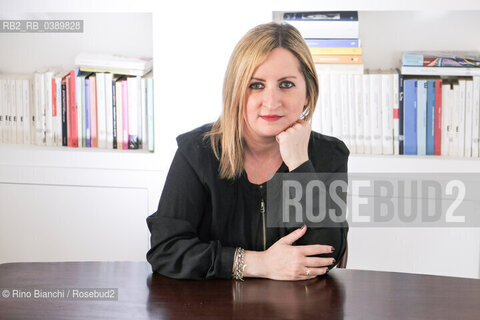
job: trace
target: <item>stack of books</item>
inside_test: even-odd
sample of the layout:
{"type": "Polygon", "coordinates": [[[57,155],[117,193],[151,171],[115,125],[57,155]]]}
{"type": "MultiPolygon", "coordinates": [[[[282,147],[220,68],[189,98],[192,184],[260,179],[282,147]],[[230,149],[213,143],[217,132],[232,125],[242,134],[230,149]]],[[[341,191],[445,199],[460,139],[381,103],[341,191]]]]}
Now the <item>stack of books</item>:
{"type": "Polygon", "coordinates": [[[480,76],[480,52],[404,52],[402,55],[402,64],[401,73],[405,75],[421,75],[444,76],[480,76]]]}
{"type": "Polygon", "coordinates": [[[32,75],[22,76],[0,76],[0,142],[7,143],[34,144],[38,145],[117,149],[144,149],[154,152],[153,111],[153,81],[151,60],[103,55],[79,54],[76,60],[77,68],[69,70],[42,69],[32,75]]]}
{"type": "Polygon", "coordinates": [[[346,72],[363,73],[362,54],[362,49],[360,46],[358,13],[355,11],[344,11],[332,12],[283,12],[282,21],[290,24],[297,28],[301,33],[310,49],[315,64],[319,64],[318,68],[320,72],[346,72]]]}

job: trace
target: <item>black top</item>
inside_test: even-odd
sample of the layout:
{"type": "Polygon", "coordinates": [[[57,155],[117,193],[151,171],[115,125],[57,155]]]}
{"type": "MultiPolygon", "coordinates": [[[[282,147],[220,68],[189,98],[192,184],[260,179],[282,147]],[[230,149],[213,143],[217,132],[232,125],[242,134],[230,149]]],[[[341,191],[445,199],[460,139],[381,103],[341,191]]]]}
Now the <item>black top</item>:
{"type": "MultiPolygon", "coordinates": [[[[170,168],[156,212],[147,218],[147,224],[151,233],[151,248],[147,254],[147,259],[154,271],[173,278],[201,279],[210,278],[231,278],[235,247],[241,247],[247,250],[260,251],[264,249],[263,225],[261,211],[261,203],[265,186],[250,183],[244,170],[238,179],[232,180],[220,179],[218,175],[219,163],[211,148],[209,139],[204,139],[204,135],[211,129],[212,124],[208,124],[177,137],[178,148],[170,168]]],[[[312,132],[308,146],[309,160],[291,172],[346,172],[349,152],[343,142],[335,138],[312,132]]],[[[348,226],[345,224],[338,228],[309,228],[304,236],[294,244],[319,244],[330,245],[335,248],[335,252],[325,256],[334,257],[337,262],[345,251],[348,226]]],[[[291,231],[286,228],[266,228],[266,248],[291,231]]],[[[287,166],[283,163],[278,172],[288,172],[287,166]]]]}

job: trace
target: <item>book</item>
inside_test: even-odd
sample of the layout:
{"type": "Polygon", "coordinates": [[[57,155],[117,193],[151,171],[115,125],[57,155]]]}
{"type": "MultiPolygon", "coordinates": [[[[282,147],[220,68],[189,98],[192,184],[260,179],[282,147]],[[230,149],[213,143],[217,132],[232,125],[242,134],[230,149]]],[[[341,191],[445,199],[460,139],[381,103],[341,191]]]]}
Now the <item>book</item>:
{"type": "Polygon", "coordinates": [[[126,78],[121,81],[122,85],[122,116],[123,120],[122,127],[122,145],[123,143],[122,149],[126,150],[128,149],[129,133],[129,101],[128,97],[129,95],[127,82],[126,78]]]}
{"type": "Polygon", "coordinates": [[[363,75],[364,73],[364,65],[360,63],[361,64],[335,64],[324,63],[320,64],[315,64],[315,68],[318,75],[330,73],[343,73],[363,75]]]}
{"type": "Polygon", "coordinates": [[[114,81],[115,81],[116,104],[117,126],[117,149],[123,149],[123,108],[122,99],[123,95],[122,90],[122,82],[121,77],[116,77],[114,81]]]}
{"type": "Polygon", "coordinates": [[[97,113],[97,120],[98,148],[107,148],[107,141],[106,106],[105,77],[105,73],[96,73],[96,93],[97,97],[96,101],[97,113]]]}
{"type": "Polygon", "coordinates": [[[444,81],[442,79],[442,85],[441,83],[442,91],[441,96],[442,104],[441,135],[441,156],[449,156],[449,140],[450,138],[449,133],[451,129],[450,116],[451,102],[449,97],[451,88],[450,82],[444,81]]]}
{"type": "Polygon", "coordinates": [[[140,145],[139,138],[139,131],[142,129],[138,127],[139,112],[141,108],[140,83],[140,77],[127,77],[128,95],[128,149],[139,149],[140,145]]]}
{"type": "Polygon", "coordinates": [[[147,115],[148,137],[148,149],[150,152],[154,152],[154,145],[155,147],[154,140],[155,135],[154,128],[154,93],[153,95],[154,89],[153,76],[152,72],[145,77],[147,82],[147,115]]]}
{"type": "Polygon", "coordinates": [[[344,56],[342,55],[351,56],[362,55],[362,48],[348,47],[310,47],[309,49],[311,54],[314,55],[335,55],[344,56]]]}
{"type": "Polygon", "coordinates": [[[90,83],[89,81],[90,93],[90,128],[91,148],[98,148],[98,124],[97,101],[97,81],[96,74],[89,75],[90,83]]]}
{"type": "Polygon", "coordinates": [[[90,84],[90,78],[87,76],[85,79],[85,92],[84,90],[85,98],[85,145],[88,149],[92,147],[91,140],[91,108],[90,103],[91,105],[90,91],[91,93],[90,84]]]}
{"type": "Polygon", "coordinates": [[[480,68],[460,68],[438,67],[411,67],[401,66],[401,73],[405,75],[413,75],[436,76],[480,76],[480,68]]]}
{"type": "Polygon", "coordinates": [[[80,99],[79,112],[79,126],[81,126],[79,132],[79,147],[87,147],[86,140],[86,106],[87,100],[86,102],[87,97],[86,92],[86,78],[87,74],[83,73],[81,73],[78,78],[80,83],[79,86],[80,86],[79,95],[80,93],[79,101],[80,99]]]}
{"type": "Polygon", "coordinates": [[[465,142],[464,143],[464,157],[472,157],[472,140],[473,118],[473,82],[470,80],[465,80],[465,104],[464,127],[464,133],[465,131],[464,138],[465,142]]]}
{"type": "Polygon", "coordinates": [[[362,56],[360,55],[318,55],[314,54],[316,55],[312,55],[313,60],[315,64],[362,64],[362,56]]]}
{"type": "Polygon", "coordinates": [[[404,80],[404,92],[403,96],[404,100],[404,154],[409,155],[417,155],[417,84],[417,80],[411,80],[404,80]]]}
{"type": "Polygon", "coordinates": [[[142,76],[151,71],[153,66],[153,62],[151,58],[147,57],[133,57],[109,54],[87,53],[79,53],[75,59],[75,64],[79,67],[81,71],[101,73],[109,72],[110,73],[127,75],[138,76],[142,76]]]}
{"type": "Polygon", "coordinates": [[[388,71],[384,71],[379,75],[380,79],[381,86],[380,91],[381,114],[382,130],[382,154],[390,155],[394,154],[393,134],[394,130],[393,125],[394,120],[393,113],[394,104],[393,99],[393,74],[388,71]]]}
{"type": "Polygon", "coordinates": [[[362,76],[362,92],[363,90],[362,99],[362,103],[364,118],[363,116],[364,122],[364,154],[371,154],[372,152],[371,119],[370,91],[370,76],[372,76],[368,73],[362,76]]]}
{"type": "Polygon", "coordinates": [[[117,149],[117,102],[116,83],[116,79],[112,78],[111,86],[112,88],[112,131],[113,129],[112,136],[112,145],[113,149],[117,149]]]}
{"type": "Polygon", "coordinates": [[[426,53],[418,52],[404,52],[402,55],[402,62],[403,66],[428,67],[452,67],[471,68],[480,67],[480,52],[424,52],[426,53]]]}
{"type": "Polygon", "coordinates": [[[473,93],[472,118],[473,122],[472,125],[472,157],[478,158],[480,154],[479,150],[480,126],[480,86],[480,77],[473,77],[473,93]]]}
{"type": "Polygon", "coordinates": [[[114,112],[113,109],[113,91],[112,86],[113,78],[113,74],[109,73],[105,73],[105,95],[106,117],[106,145],[108,149],[113,149],[113,128],[114,124],[113,117],[114,112]]]}
{"type": "Polygon", "coordinates": [[[373,154],[379,155],[383,153],[383,129],[382,104],[381,87],[382,83],[381,78],[381,74],[377,71],[373,72],[373,70],[370,74],[370,94],[369,92],[370,100],[371,129],[372,153],[373,154]]]}
{"type": "Polygon", "coordinates": [[[436,95],[435,90],[435,80],[427,80],[427,89],[426,112],[426,155],[434,155],[435,133],[435,99],[436,95]]]}
{"type": "Polygon", "coordinates": [[[417,80],[417,155],[426,155],[426,125],[427,103],[427,80],[417,80]]]}
{"type": "Polygon", "coordinates": [[[75,80],[76,89],[75,96],[77,114],[76,118],[77,126],[77,143],[78,147],[82,147],[83,145],[83,141],[82,137],[83,133],[82,127],[83,129],[82,107],[82,104],[84,104],[84,95],[82,95],[82,82],[81,73],[79,72],[76,77],[75,80]]]}
{"type": "Polygon", "coordinates": [[[392,78],[393,110],[393,146],[395,155],[400,155],[400,129],[399,106],[399,73],[395,70],[392,74],[392,78]]]}
{"type": "Polygon", "coordinates": [[[443,104],[442,97],[443,96],[442,89],[442,79],[436,79],[434,86],[435,94],[434,117],[434,155],[442,155],[442,145],[443,141],[442,140],[443,133],[442,131],[446,129],[442,127],[443,108],[442,105],[443,104]]]}
{"type": "Polygon", "coordinates": [[[356,48],[360,47],[360,39],[346,39],[324,38],[306,38],[308,39],[304,39],[308,47],[312,48],[321,47],[327,47],[332,48],[343,47],[356,48]]]}
{"type": "Polygon", "coordinates": [[[354,110],[353,114],[355,126],[356,138],[356,152],[360,154],[364,154],[364,121],[363,104],[362,106],[363,101],[362,96],[363,86],[362,75],[354,74],[350,76],[352,76],[353,80],[353,110],[354,110]]]}
{"type": "Polygon", "coordinates": [[[297,28],[304,38],[355,38],[359,38],[359,31],[358,14],[354,11],[341,11],[337,12],[285,12],[283,15],[283,21],[288,23],[297,28]]]}
{"type": "Polygon", "coordinates": [[[68,146],[68,124],[67,105],[67,100],[66,81],[66,77],[63,77],[61,83],[62,104],[62,146],[68,146]]]}

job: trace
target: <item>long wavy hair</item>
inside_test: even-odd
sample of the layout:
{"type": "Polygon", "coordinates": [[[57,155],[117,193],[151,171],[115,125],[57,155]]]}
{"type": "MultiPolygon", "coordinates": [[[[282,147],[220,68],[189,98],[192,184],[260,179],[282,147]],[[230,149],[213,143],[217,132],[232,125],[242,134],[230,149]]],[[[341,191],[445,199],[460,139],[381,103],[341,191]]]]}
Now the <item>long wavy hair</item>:
{"type": "Polygon", "coordinates": [[[225,75],[223,87],[223,112],[213,126],[211,130],[207,135],[210,139],[211,146],[215,155],[220,162],[219,177],[223,179],[236,179],[242,174],[244,163],[244,143],[243,138],[244,116],[246,100],[246,93],[254,71],[264,62],[272,50],[279,47],[289,50],[299,61],[301,70],[306,82],[306,95],[309,102],[304,108],[302,116],[306,121],[310,120],[314,111],[318,96],[318,80],[311,54],[299,31],[289,24],[273,22],[257,26],[247,32],[238,43],[233,51],[229,61],[225,75]]]}

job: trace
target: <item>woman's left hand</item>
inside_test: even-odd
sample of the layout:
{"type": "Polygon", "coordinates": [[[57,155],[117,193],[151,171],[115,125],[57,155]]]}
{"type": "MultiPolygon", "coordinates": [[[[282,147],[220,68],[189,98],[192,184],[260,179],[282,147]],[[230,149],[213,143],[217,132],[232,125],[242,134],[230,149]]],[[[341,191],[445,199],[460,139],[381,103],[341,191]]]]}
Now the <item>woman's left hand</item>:
{"type": "Polygon", "coordinates": [[[279,145],[282,159],[289,169],[290,172],[308,160],[308,146],[311,130],[311,126],[309,122],[301,119],[298,120],[291,126],[276,136],[276,139],[279,145]]]}

